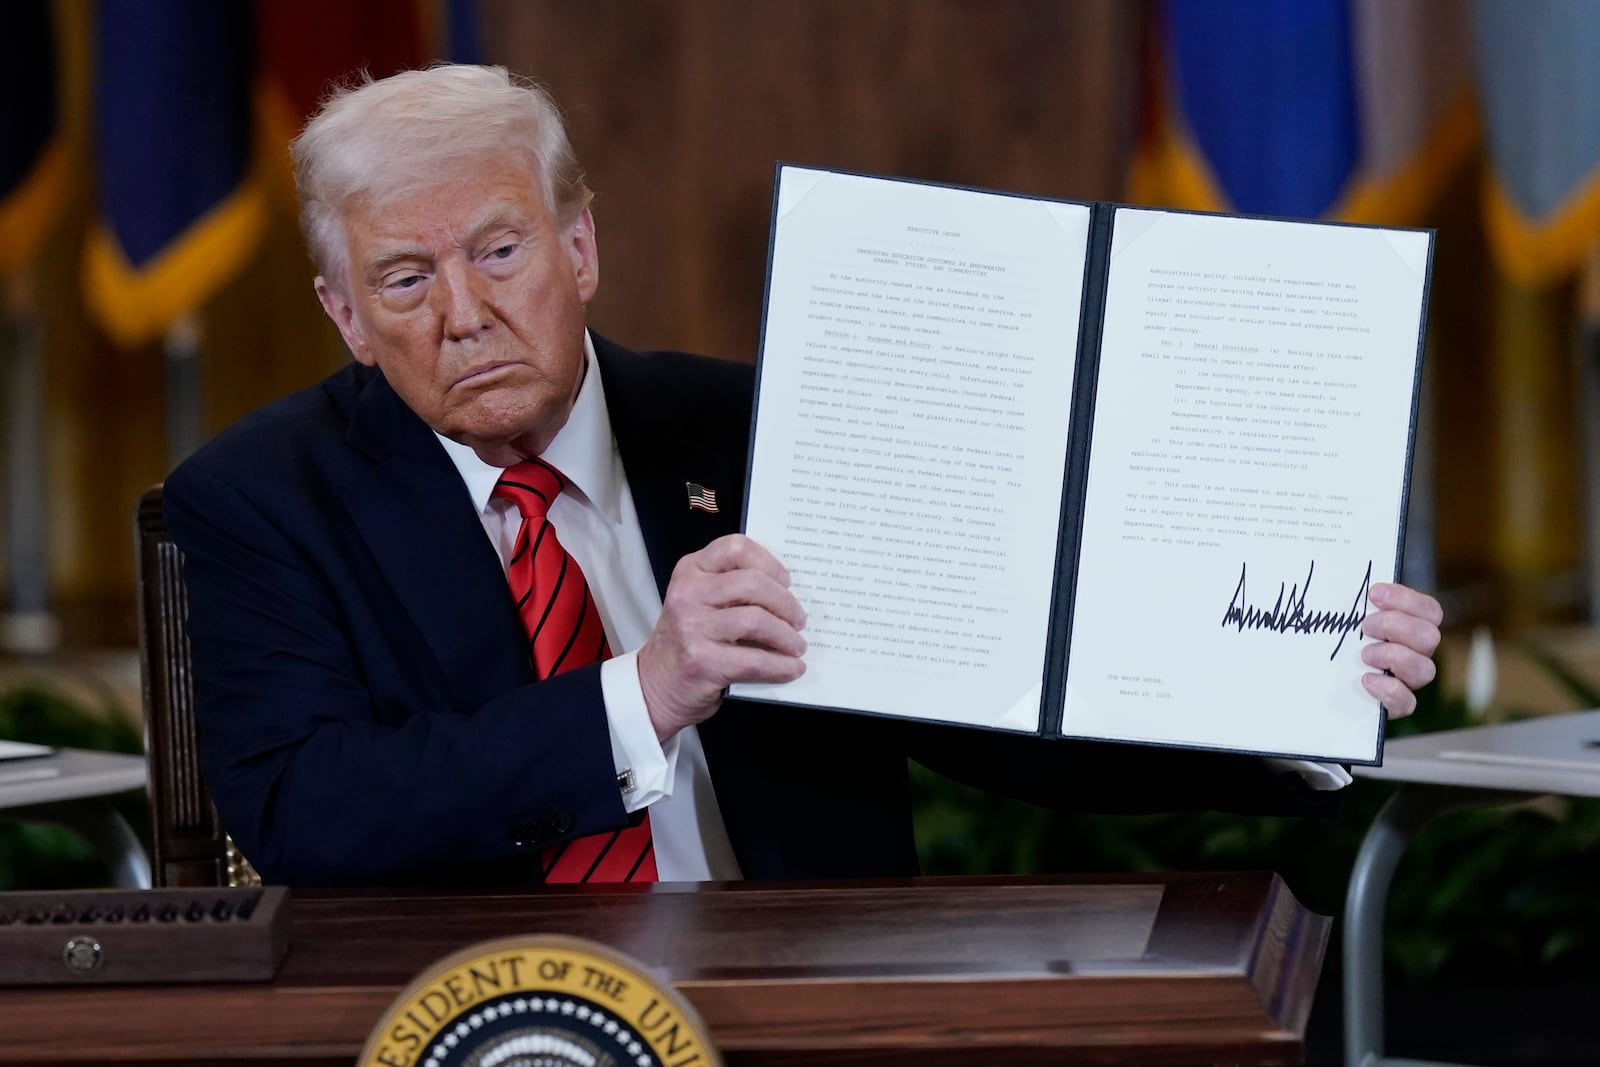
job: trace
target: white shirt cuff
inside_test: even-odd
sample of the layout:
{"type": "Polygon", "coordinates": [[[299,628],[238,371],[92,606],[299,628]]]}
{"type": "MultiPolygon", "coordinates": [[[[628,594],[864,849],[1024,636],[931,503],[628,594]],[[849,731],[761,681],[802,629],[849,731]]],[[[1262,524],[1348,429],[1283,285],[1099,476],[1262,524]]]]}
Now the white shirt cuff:
{"type": "Polygon", "coordinates": [[[1302,760],[1289,760],[1268,758],[1266,763],[1279,773],[1291,773],[1300,777],[1313,791],[1331,791],[1341,789],[1350,784],[1354,779],[1342,765],[1319,763],[1302,760]]]}
{"type": "Polygon", "coordinates": [[[677,735],[662,744],[658,740],[647,710],[638,677],[635,652],[630,652],[602,663],[602,688],[614,761],[627,811],[634,812],[671,795],[679,747],[677,735]]]}

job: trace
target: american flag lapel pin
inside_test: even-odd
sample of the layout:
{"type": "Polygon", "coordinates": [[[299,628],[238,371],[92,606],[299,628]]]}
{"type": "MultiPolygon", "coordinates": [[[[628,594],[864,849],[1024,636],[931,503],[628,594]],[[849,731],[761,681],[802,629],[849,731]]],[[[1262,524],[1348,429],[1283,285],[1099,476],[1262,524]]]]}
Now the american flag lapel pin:
{"type": "Polygon", "coordinates": [[[717,503],[715,490],[693,482],[685,482],[690,510],[696,509],[712,513],[718,513],[719,509],[717,503]]]}

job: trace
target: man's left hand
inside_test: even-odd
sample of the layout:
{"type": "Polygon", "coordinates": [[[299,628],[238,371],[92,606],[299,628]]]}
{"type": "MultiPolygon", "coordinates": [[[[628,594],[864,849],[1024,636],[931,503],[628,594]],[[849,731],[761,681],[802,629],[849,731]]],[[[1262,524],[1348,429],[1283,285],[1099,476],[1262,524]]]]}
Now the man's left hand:
{"type": "Polygon", "coordinates": [[[1403,718],[1413,713],[1418,705],[1414,691],[1431,682],[1437,673],[1432,657],[1440,642],[1440,626],[1443,620],[1442,607],[1434,597],[1405,586],[1389,583],[1375,583],[1369,591],[1369,600],[1378,610],[1366,616],[1362,625],[1363,634],[1378,640],[1363,647],[1361,655],[1366,664],[1386,673],[1368,673],[1362,677],[1363,686],[1383,704],[1390,719],[1403,718]]]}

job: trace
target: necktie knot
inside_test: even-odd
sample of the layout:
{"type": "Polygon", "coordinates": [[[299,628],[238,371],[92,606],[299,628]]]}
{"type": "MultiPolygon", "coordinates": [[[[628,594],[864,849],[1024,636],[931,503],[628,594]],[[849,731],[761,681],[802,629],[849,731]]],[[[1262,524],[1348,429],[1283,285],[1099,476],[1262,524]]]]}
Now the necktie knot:
{"type": "Polygon", "coordinates": [[[505,469],[492,494],[493,498],[510,500],[525,519],[543,519],[566,483],[565,477],[554,467],[540,459],[531,459],[505,469]]]}

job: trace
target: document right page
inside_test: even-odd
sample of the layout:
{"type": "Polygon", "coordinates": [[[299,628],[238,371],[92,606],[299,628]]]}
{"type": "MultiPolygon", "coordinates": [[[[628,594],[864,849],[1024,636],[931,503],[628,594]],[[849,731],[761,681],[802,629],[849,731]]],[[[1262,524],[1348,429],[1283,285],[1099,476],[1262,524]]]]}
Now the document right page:
{"type": "Polygon", "coordinates": [[[1359,683],[1369,584],[1394,580],[1407,478],[1431,237],[1428,233],[1119,208],[1115,216],[1061,731],[1067,735],[1364,762],[1377,760],[1383,712],[1359,683]]]}

